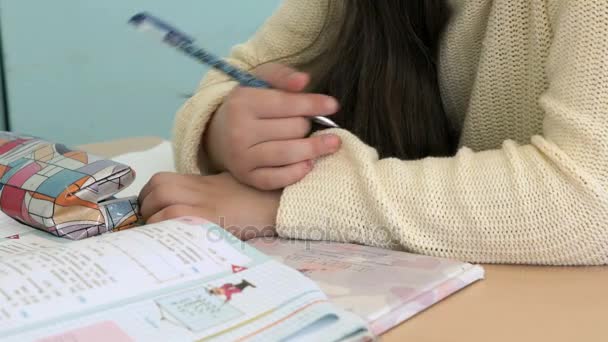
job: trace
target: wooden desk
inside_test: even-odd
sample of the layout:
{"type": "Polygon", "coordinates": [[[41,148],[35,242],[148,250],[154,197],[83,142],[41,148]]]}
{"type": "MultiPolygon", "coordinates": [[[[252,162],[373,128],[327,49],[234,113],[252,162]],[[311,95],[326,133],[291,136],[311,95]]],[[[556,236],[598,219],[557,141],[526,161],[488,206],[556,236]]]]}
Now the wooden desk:
{"type": "MultiPolygon", "coordinates": [[[[413,341],[417,342],[438,341],[490,341],[494,342],[509,341],[608,341],[608,267],[569,268],[514,266],[485,266],[487,279],[471,286],[441,302],[384,335],[382,341],[413,341]]],[[[159,138],[135,138],[117,141],[83,146],[87,150],[98,155],[109,156],[150,148],[161,142],[159,138]]]]}

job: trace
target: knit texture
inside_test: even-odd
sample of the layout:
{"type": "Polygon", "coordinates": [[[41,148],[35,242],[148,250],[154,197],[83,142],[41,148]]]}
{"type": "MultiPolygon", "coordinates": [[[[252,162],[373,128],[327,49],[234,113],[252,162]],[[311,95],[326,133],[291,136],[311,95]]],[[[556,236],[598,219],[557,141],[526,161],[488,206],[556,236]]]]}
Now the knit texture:
{"type": "MultiPolygon", "coordinates": [[[[453,15],[441,47],[440,80],[443,99],[450,120],[462,129],[461,148],[455,157],[405,161],[379,158],[375,150],[345,130],[330,130],[343,138],[343,148],[335,154],[317,161],[313,170],[304,180],[284,190],[277,219],[279,234],[284,237],[354,242],[476,262],[563,265],[596,265],[608,263],[608,38],[608,2],[604,0],[508,0],[452,0],[453,15]]],[[[328,14],[332,25],[340,13],[327,13],[327,0],[287,0],[250,41],[235,48],[229,60],[245,68],[289,55],[285,63],[301,65],[318,55],[324,47],[324,39],[306,49],[318,34],[328,14]]],[[[201,136],[209,118],[235,84],[212,72],[204,80],[196,95],[186,103],[177,116],[175,132],[175,149],[178,170],[196,174],[204,170],[205,157],[200,145],[201,136]]]]}

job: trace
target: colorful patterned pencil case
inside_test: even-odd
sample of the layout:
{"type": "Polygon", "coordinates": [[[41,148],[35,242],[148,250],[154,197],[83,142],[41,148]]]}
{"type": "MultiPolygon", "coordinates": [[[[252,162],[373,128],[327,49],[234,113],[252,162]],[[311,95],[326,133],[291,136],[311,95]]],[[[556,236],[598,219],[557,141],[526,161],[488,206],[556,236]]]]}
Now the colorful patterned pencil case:
{"type": "Polygon", "coordinates": [[[137,198],[113,199],[114,195],[132,183],[135,177],[134,171],[129,167],[113,161],[99,158],[85,152],[72,150],[60,144],[55,144],[36,138],[18,135],[6,132],[0,132],[0,209],[9,216],[23,223],[60,237],[77,240],[113,231],[129,228],[139,223],[137,198]]]}

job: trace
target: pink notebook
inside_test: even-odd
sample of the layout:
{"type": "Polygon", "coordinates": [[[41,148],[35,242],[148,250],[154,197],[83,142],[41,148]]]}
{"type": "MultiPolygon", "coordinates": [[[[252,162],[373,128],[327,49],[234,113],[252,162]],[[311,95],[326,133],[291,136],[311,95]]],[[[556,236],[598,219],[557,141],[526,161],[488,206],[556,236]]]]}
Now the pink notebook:
{"type": "Polygon", "coordinates": [[[446,259],[423,256],[351,244],[286,240],[265,238],[249,241],[255,248],[300,271],[315,281],[334,303],[367,319],[373,332],[379,335],[396,326],[445,298],[484,277],[484,269],[477,265],[446,259]]]}

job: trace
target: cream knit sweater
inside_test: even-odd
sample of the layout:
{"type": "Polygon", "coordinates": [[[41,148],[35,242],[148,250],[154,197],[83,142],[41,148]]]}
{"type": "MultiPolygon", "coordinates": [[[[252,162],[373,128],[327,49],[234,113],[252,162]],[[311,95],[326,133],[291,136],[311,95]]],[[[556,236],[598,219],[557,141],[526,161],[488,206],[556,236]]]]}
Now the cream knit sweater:
{"type": "MultiPolygon", "coordinates": [[[[376,152],[347,131],[332,130],[343,138],[343,147],[337,154],[318,160],[313,171],[302,181],[284,190],[277,219],[279,235],[286,237],[346,241],[406,250],[411,252],[488,263],[518,263],[564,265],[595,265],[608,263],[608,0],[452,0],[454,15],[442,43],[440,73],[443,99],[450,119],[462,128],[461,149],[455,157],[405,161],[390,159],[379,160],[376,152]]],[[[229,61],[244,67],[251,67],[272,59],[290,55],[284,63],[301,65],[311,60],[324,48],[326,39],[300,53],[316,36],[328,15],[333,26],[339,13],[327,13],[327,0],[287,0],[250,41],[235,47],[229,61]]],[[[178,170],[198,174],[204,167],[198,160],[201,136],[209,118],[235,84],[212,71],[203,81],[198,91],[178,112],[175,130],[175,148],[178,170]]]]}

